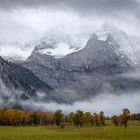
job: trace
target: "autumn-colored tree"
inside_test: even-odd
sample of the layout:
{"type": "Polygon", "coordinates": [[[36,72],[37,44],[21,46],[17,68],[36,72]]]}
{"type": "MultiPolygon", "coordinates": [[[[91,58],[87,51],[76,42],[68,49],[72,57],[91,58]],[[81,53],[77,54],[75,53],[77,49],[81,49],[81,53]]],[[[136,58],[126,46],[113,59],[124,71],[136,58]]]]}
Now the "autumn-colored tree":
{"type": "Polygon", "coordinates": [[[8,125],[8,120],[7,113],[7,109],[1,109],[0,112],[0,125],[8,125]]]}
{"type": "Polygon", "coordinates": [[[20,121],[21,119],[21,123],[24,127],[26,125],[30,125],[32,122],[31,113],[29,112],[22,112],[21,115],[21,117],[20,121]]]}
{"type": "Polygon", "coordinates": [[[49,114],[48,119],[48,124],[53,125],[55,124],[54,115],[53,111],[52,113],[49,114]]]}
{"type": "Polygon", "coordinates": [[[86,112],[86,114],[85,112],[83,117],[85,125],[90,126],[88,125],[93,126],[93,118],[90,112],[86,112]]]}
{"type": "MultiPolygon", "coordinates": [[[[73,124],[76,126],[81,127],[84,125],[89,126],[93,126],[94,124],[97,126],[101,126],[105,125],[105,119],[104,112],[102,111],[99,113],[94,113],[93,115],[89,112],[84,112],[80,110],[75,111],[77,112],[72,112],[68,115],[64,115],[62,111],[60,110],[55,111],[57,112],[49,112],[51,113],[45,112],[40,112],[42,111],[34,112],[27,112],[19,110],[13,109],[0,109],[0,125],[7,125],[16,126],[23,125],[21,126],[30,125],[39,125],[43,126],[48,125],[53,125],[55,124],[61,128],[63,132],[64,127],[69,124],[69,125],[73,124]]],[[[128,122],[130,119],[131,115],[129,109],[122,109],[123,112],[119,117],[115,115],[113,116],[112,117],[112,121],[117,127],[119,124],[125,126],[126,129],[127,127],[128,122]]]]}
{"type": "Polygon", "coordinates": [[[8,124],[12,125],[13,127],[17,125],[19,125],[20,121],[21,113],[19,110],[14,110],[10,109],[12,110],[7,110],[8,124]]]}
{"type": "Polygon", "coordinates": [[[96,126],[100,126],[101,124],[100,119],[100,115],[97,113],[93,113],[93,119],[95,123],[96,126]]]}
{"type": "Polygon", "coordinates": [[[125,130],[127,128],[127,124],[129,120],[131,115],[130,110],[126,108],[127,109],[122,109],[123,113],[124,114],[121,114],[119,118],[120,124],[125,126],[125,130]]]}

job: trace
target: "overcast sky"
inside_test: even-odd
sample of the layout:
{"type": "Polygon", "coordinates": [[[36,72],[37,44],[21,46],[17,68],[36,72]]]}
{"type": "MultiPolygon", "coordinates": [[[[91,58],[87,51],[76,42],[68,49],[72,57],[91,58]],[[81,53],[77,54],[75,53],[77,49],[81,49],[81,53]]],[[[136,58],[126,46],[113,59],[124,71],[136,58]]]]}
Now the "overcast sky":
{"type": "Polygon", "coordinates": [[[29,41],[38,39],[46,33],[51,31],[52,32],[62,32],[68,34],[76,34],[81,33],[85,34],[94,32],[98,28],[105,22],[116,25],[118,27],[124,30],[130,34],[139,35],[140,37],[140,31],[139,27],[140,23],[140,0],[0,0],[0,40],[9,40],[7,41],[20,40],[29,41]]]}

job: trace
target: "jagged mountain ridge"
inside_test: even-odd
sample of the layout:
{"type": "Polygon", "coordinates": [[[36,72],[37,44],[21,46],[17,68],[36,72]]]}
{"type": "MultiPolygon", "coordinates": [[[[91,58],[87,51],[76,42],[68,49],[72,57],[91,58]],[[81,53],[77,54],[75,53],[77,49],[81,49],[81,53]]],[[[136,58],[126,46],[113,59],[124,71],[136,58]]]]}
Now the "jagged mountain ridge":
{"type": "Polygon", "coordinates": [[[31,54],[34,49],[35,49],[42,54],[45,54],[54,56],[56,58],[60,58],[66,56],[66,55],[79,50],[85,46],[88,36],[89,35],[81,35],[77,34],[75,35],[63,34],[50,31],[51,32],[44,33],[46,34],[42,37],[40,39],[29,42],[22,42],[18,41],[16,42],[12,42],[4,41],[0,40],[0,56],[9,61],[13,61],[14,62],[19,61],[23,61],[27,59],[31,54]],[[63,49],[63,52],[60,50],[63,49]]]}
{"type": "MultiPolygon", "coordinates": [[[[84,48],[85,47],[87,42],[91,35],[87,34],[75,34],[77,35],[64,34],[58,33],[54,31],[51,31],[47,33],[40,39],[35,41],[23,43],[24,42],[12,42],[0,41],[0,56],[1,56],[6,59],[12,61],[23,61],[27,59],[32,53],[33,50],[35,50],[41,54],[44,54],[52,56],[56,58],[61,58],[66,56],[74,52],[76,52],[84,48]]],[[[120,51],[125,52],[128,56],[132,58],[134,62],[135,62],[137,58],[135,57],[139,57],[140,47],[140,37],[132,36],[127,34],[123,31],[119,29],[118,29],[114,26],[109,24],[104,24],[99,30],[94,33],[98,36],[98,40],[104,41],[107,38],[108,34],[111,34],[120,47],[120,51]],[[132,52],[136,52],[134,56],[132,52]]]]}
{"type": "Polygon", "coordinates": [[[86,46],[78,51],[71,53],[66,56],[62,58],[56,58],[50,55],[40,53],[36,48],[28,59],[28,60],[21,64],[29,69],[42,80],[45,82],[49,81],[50,85],[55,88],[58,93],[56,98],[60,99],[61,101],[70,102],[77,100],[81,100],[93,96],[102,92],[117,92],[115,93],[125,92],[131,90],[139,90],[140,80],[130,79],[126,77],[119,76],[124,73],[134,71],[137,66],[138,62],[137,58],[135,56],[135,51],[129,42],[130,51],[127,50],[126,41],[129,37],[127,34],[113,27],[110,28],[105,24],[101,30],[96,33],[94,33],[87,43],[86,46]],[[118,42],[120,37],[122,40],[118,42]]]}

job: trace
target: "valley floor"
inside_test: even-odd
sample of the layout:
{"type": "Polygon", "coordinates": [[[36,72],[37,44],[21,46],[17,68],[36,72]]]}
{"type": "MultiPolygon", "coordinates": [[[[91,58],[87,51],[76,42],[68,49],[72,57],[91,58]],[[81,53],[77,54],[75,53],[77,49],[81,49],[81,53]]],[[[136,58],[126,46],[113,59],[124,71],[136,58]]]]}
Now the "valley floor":
{"type": "Polygon", "coordinates": [[[140,122],[131,122],[126,130],[122,127],[116,127],[112,125],[108,125],[102,128],[96,127],[88,127],[78,128],[71,126],[66,126],[63,133],[62,131],[61,133],[61,129],[55,126],[43,127],[7,127],[1,126],[0,129],[0,140],[140,140],[140,122]]]}

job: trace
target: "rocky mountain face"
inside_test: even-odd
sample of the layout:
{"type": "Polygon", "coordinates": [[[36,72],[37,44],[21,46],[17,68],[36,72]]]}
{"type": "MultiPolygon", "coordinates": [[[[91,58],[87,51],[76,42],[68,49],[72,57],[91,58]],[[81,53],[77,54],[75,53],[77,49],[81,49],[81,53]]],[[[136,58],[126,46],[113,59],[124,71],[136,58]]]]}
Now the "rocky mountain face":
{"type": "Polygon", "coordinates": [[[52,91],[52,89],[48,84],[43,82],[38,78],[31,72],[27,69],[19,65],[11,63],[6,61],[2,58],[0,56],[0,95],[1,105],[3,102],[3,105],[7,106],[8,103],[10,107],[15,106],[17,101],[21,100],[36,99],[38,98],[38,96],[37,92],[43,92],[47,95],[46,96],[52,91]]]}
{"type": "MultiPolygon", "coordinates": [[[[45,82],[47,82],[55,89],[57,93],[54,98],[56,100],[60,102],[68,102],[70,103],[77,100],[82,100],[86,98],[90,98],[92,96],[105,92],[113,92],[117,94],[127,92],[132,90],[135,91],[139,90],[140,80],[135,79],[122,76],[125,73],[134,71],[138,67],[139,63],[138,59],[135,53],[135,48],[139,47],[138,42],[136,47],[136,41],[133,42],[133,38],[128,35],[122,31],[112,26],[108,25],[104,25],[101,29],[94,34],[92,36],[88,41],[85,47],[75,52],[69,54],[64,57],[60,58],[56,58],[52,55],[45,54],[40,52],[36,46],[34,50],[31,55],[27,60],[22,63],[22,65],[32,71],[37,77],[45,82]]],[[[45,48],[45,46],[42,47],[45,48]]]]}

